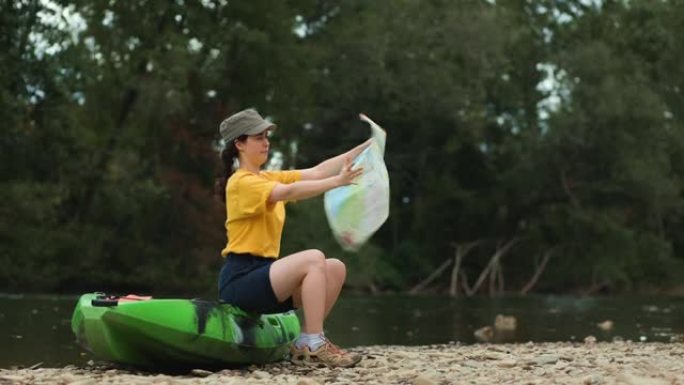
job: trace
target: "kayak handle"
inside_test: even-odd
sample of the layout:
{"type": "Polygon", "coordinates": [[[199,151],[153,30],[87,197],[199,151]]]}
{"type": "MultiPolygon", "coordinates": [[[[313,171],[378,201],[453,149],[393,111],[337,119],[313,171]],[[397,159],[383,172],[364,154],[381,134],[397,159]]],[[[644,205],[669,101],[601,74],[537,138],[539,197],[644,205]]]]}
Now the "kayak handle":
{"type": "Polygon", "coordinates": [[[92,306],[101,307],[110,307],[117,306],[118,304],[118,300],[114,299],[93,299],[91,302],[92,306]]]}
{"type": "Polygon", "coordinates": [[[97,293],[97,295],[91,302],[92,306],[101,307],[112,307],[118,305],[119,296],[112,295],[108,295],[103,293],[97,293]]]}

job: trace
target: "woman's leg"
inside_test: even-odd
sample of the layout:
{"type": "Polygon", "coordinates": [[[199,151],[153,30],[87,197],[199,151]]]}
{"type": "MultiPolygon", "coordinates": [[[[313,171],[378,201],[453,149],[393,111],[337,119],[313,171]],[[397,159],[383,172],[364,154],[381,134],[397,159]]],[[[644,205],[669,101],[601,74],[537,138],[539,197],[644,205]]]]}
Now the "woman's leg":
{"type": "Polygon", "coordinates": [[[269,273],[272,287],[277,299],[282,302],[291,296],[295,306],[303,308],[304,316],[304,322],[302,326],[302,333],[290,350],[292,363],[301,364],[324,364],[331,367],[352,367],[362,359],[361,355],[348,353],[331,343],[323,334],[323,321],[334,305],[338,297],[346,276],[346,270],[344,264],[335,258],[326,260],[323,253],[317,250],[306,250],[275,261],[271,266],[269,273]]]}
{"type": "MultiPolygon", "coordinates": [[[[327,317],[335,304],[338,298],[346,278],[346,267],[340,260],[331,258],[332,259],[326,259],[326,275],[327,279],[326,296],[326,305],[324,318],[328,318],[327,317]]],[[[297,297],[292,298],[296,304],[297,297]]]]}
{"type": "Polygon", "coordinates": [[[323,321],[334,305],[338,297],[346,277],[346,269],[343,263],[336,259],[326,259],[323,253],[318,250],[306,250],[277,260],[272,264],[269,275],[274,292],[279,301],[283,301],[291,296],[296,307],[302,308],[304,312],[304,323],[301,331],[307,333],[320,333],[323,329],[323,321]]]}

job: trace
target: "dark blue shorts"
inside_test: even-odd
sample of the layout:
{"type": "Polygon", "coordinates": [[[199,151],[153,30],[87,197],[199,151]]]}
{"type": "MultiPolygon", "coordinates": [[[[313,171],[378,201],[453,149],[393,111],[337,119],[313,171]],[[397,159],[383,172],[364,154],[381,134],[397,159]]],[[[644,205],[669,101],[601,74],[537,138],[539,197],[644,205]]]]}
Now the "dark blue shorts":
{"type": "Polygon", "coordinates": [[[219,296],[222,301],[236,306],[246,311],[263,314],[280,313],[295,309],[291,297],[282,302],[278,302],[270,281],[269,272],[271,264],[277,259],[260,257],[246,254],[229,253],[220,272],[218,283],[219,296]]]}

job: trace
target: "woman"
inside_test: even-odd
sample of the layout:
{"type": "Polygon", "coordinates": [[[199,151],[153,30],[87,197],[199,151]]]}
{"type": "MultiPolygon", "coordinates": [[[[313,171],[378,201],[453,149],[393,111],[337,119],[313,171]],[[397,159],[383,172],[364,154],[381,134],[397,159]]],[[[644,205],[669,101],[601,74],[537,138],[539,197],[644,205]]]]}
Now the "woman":
{"type": "Polygon", "coordinates": [[[226,146],[221,155],[225,168],[225,176],[218,181],[217,190],[226,203],[227,216],[226,225],[228,242],[221,254],[226,260],[219,277],[219,294],[221,299],[245,310],[260,313],[277,313],[301,307],[304,314],[301,334],[291,349],[291,360],[298,364],[324,364],[328,366],[350,367],[356,364],[362,357],[340,350],[323,335],[323,322],[337,300],[346,276],[346,267],[339,259],[327,259],[320,250],[306,250],[279,259],[280,243],[285,216],[284,202],[314,197],[334,188],[352,183],[361,173],[362,169],[352,169],[351,160],[370,144],[370,140],[343,154],[327,160],[312,168],[287,171],[262,171],[261,167],[266,163],[269,151],[268,133],[277,126],[264,120],[255,110],[247,109],[230,116],[220,124],[220,134],[226,146]],[[234,160],[238,161],[239,167],[233,172],[234,160]]]}

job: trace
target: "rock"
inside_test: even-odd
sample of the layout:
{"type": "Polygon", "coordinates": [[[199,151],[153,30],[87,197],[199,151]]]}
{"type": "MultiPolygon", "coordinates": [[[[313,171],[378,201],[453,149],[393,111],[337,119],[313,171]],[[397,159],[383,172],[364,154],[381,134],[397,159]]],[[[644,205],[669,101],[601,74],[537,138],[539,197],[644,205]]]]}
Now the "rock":
{"type": "Polygon", "coordinates": [[[252,374],[253,376],[258,379],[266,379],[271,377],[272,376],[268,373],[264,371],[260,370],[256,370],[252,372],[252,374]]]}
{"type": "Polygon", "coordinates": [[[551,354],[544,354],[532,360],[534,364],[539,365],[555,364],[560,358],[559,356],[551,354]]]}
{"type": "Polygon", "coordinates": [[[73,382],[75,382],[79,380],[74,374],[69,373],[65,373],[58,377],[58,379],[65,383],[69,384],[73,382]]]}
{"type": "Polygon", "coordinates": [[[516,366],[517,365],[517,361],[512,359],[506,359],[497,363],[497,366],[505,368],[511,368],[516,366]]]}
{"type": "Polygon", "coordinates": [[[301,378],[297,383],[297,385],[320,385],[320,383],[315,380],[308,378],[301,378]]]}
{"type": "Polygon", "coordinates": [[[605,383],[605,382],[602,376],[598,374],[591,374],[593,375],[589,375],[582,378],[582,384],[585,385],[600,385],[605,383]]]}
{"type": "Polygon", "coordinates": [[[491,352],[486,352],[482,357],[489,360],[500,360],[508,358],[508,355],[503,353],[491,352]]]}
{"type": "Polygon", "coordinates": [[[668,385],[670,382],[660,379],[643,377],[632,375],[628,373],[623,373],[618,376],[618,379],[622,381],[628,385],[668,385]]]}
{"type": "Polygon", "coordinates": [[[213,372],[201,369],[193,369],[191,372],[192,375],[198,377],[207,377],[215,373],[213,373],[213,372]]]}
{"type": "Polygon", "coordinates": [[[478,362],[473,360],[467,360],[463,362],[462,361],[461,366],[463,366],[471,368],[481,368],[482,366],[483,365],[478,362]]]}
{"type": "Polygon", "coordinates": [[[413,380],[412,384],[415,385],[436,385],[439,383],[438,382],[427,376],[423,375],[419,375],[413,380]]]}
{"type": "Polygon", "coordinates": [[[496,316],[494,324],[494,329],[497,331],[512,331],[516,330],[517,326],[517,322],[516,317],[512,316],[506,316],[500,314],[496,316]]]}
{"type": "Polygon", "coordinates": [[[609,320],[606,320],[602,322],[597,324],[597,327],[602,330],[605,331],[610,331],[612,330],[614,325],[613,321],[609,320]]]}
{"type": "Polygon", "coordinates": [[[478,342],[499,342],[499,343],[513,340],[515,336],[515,330],[516,324],[515,317],[509,317],[498,315],[495,321],[495,326],[485,326],[475,331],[474,336],[478,342]]]}
{"type": "Polygon", "coordinates": [[[162,375],[160,374],[150,379],[149,383],[150,382],[154,384],[167,384],[165,385],[173,384],[175,383],[170,376],[162,375]]]}
{"type": "Polygon", "coordinates": [[[684,342],[684,334],[676,334],[671,336],[670,337],[670,342],[676,343],[680,343],[684,342]]]}
{"type": "Polygon", "coordinates": [[[116,370],[104,370],[106,371],[102,372],[103,377],[111,377],[116,376],[116,370]]]}
{"type": "Polygon", "coordinates": [[[366,361],[380,363],[377,367],[358,366],[352,369],[298,367],[287,361],[253,366],[250,370],[245,367],[218,371],[205,378],[194,377],[189,373],[185,375],[167,375],[117,367],[89,366],[33,369],[0,369],[0,385],[8,384],[101,384],[118,385],[129,384],[154,385],[208,385],[213,384],[240,385],[244,384],[329,385],[363,384],[370,385],[397,384],[484,384],[517,383],[521,384],[638,385],[684,384],[684,344],[655,342],[641,343],[618,343],[602,342],[593,346],[569,342],[565,343],[506,344],[488,345],[479,344],[458,346],[442,345],[410,346],[368,346],[363,348],[366,361]]]}
{"type": "Polygon", "coordinates": [[[590,345],[592,345],[596,343],[597,341],[596,337],[590,335],[584,338],[584,343],[590,345]]]}
{"type": "Polygon", "coordinates": [[[533,370],[533,374],[538,377],[545,377],[547,374],[547,370],[543,368],[539,367],[540,368],[536,368],[533,370]]]}
{"type": "Polygon", "coordinates": [[[494,336],[494,329],[490,326],[486,326],[479,329],[474,332],[474,336],[478,341],[483,342],[490,342],[493,340],[494,336]]]}
{"type": "Polygon", "coordinates": [[[68,383],[70,384],[68,385],[95,385],[96,383],[97,382],[93,379],[92,379],[86,378],[88,379],[83,379],[68,383]]]}

